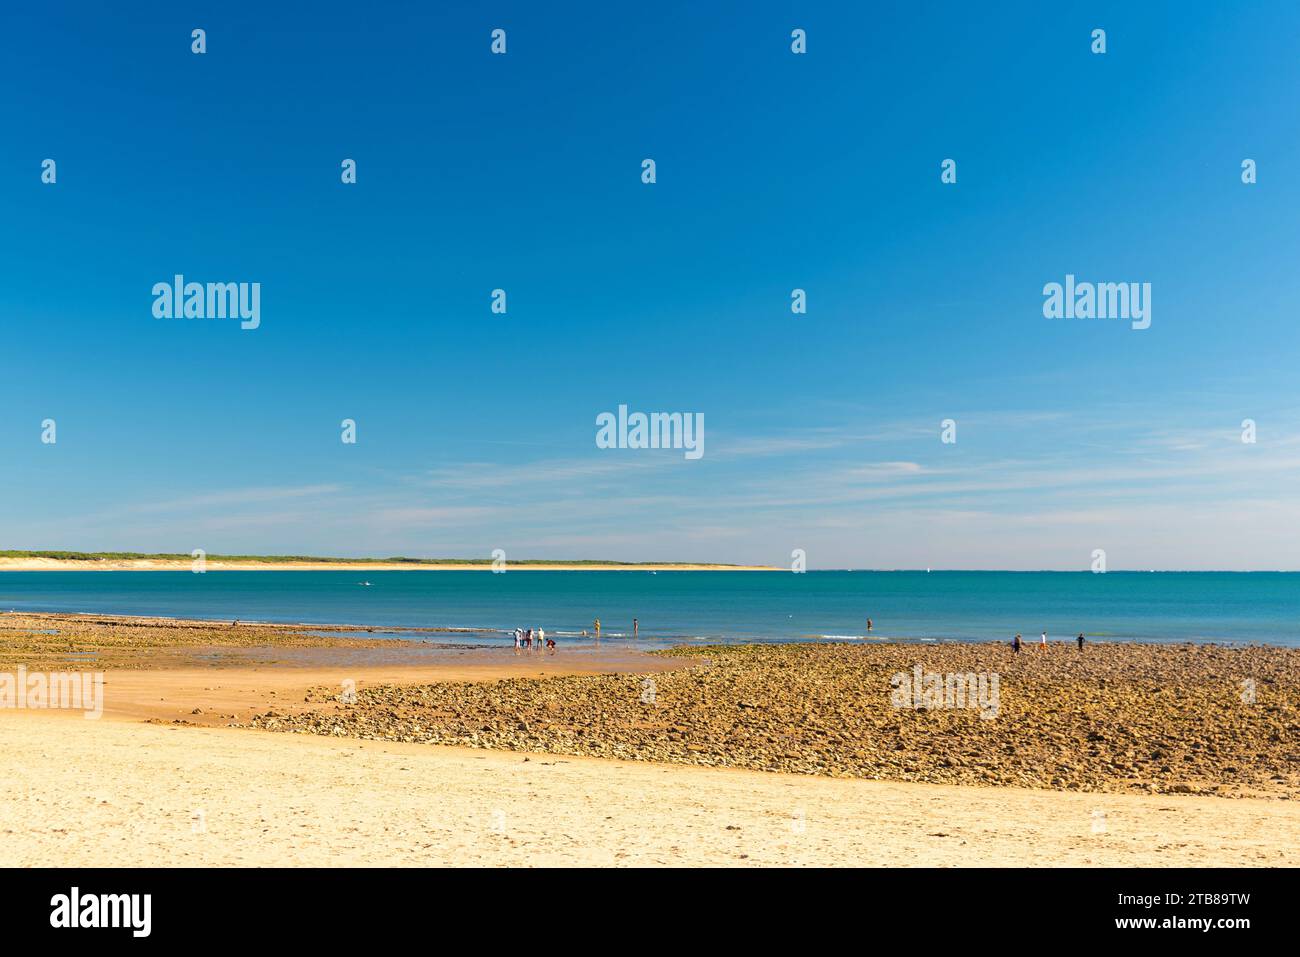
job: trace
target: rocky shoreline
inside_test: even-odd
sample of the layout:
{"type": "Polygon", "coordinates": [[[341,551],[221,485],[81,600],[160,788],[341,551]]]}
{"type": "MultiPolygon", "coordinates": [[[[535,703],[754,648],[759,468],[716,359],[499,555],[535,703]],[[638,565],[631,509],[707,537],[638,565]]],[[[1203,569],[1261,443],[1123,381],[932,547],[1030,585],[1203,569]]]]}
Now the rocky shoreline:
{"type": "Polygon", "coordinates": [[[650,675],[588,675],[363,688],[345,701],[337,688],[316,688],[306,697],[313,709],[290,715],[268,712],[253,717],[250,726],[278,731],[899,781],[1117,792],[1202,793],[1230,797],[1300,798],[1300,650],[1265,646],[1090,644],[1082,651],[1061,642],[1015,654],[1002,644],[947,643],[932,645],[787,644],[674,649],[667,653],[694,663],[683,669],[650,675]],[[952,688],[954,675],[969,676],[974,699],[977,675],[996,682],[996,708],[985,698],[956,708],[931,677],[952,688]]]}
{"type": "Polygon", "coordinates": [[[308,648],[371,648],[401,646],[401,640],[360,638],[329,633],[352,629],[356,626],[308,626],[85,614],[7,612],[0,614],[0,666],[24,665],[30,669],[75,670],[118,668],[134,669],[164,667],[187,660],[193,649],[308,648]]]}

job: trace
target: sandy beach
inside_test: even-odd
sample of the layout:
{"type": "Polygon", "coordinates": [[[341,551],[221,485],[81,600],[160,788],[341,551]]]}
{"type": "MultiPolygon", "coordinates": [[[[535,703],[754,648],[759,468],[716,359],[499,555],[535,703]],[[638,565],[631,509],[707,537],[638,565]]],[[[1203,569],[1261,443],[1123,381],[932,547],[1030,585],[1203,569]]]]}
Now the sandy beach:
{"type": "Polygon", "coordinates": [[[662,656],[627,650],[528,656],[495,649],[311,635],[298,628],[90,616],[0,616],[1,671],[16,667],[83,668],[104,656],[104,717],[92,721],[73,711],[0,709],[0,739],[11,784],[0,798],[0,864],[171,865],[331,864],[426,865],[1147,865],[1300,865],[1300,780],[1296,758],[1297,652],[1284,650],[1095,645],[1082,654],[1064,645],[1018,660],[998,646],[810,645],[708,649],[662,656]],[[893,707],[887,677],[919,657],[930,667],[1002,669],[1000,715],[893,707]],[[1245,671],[1256,675],[1260,695],[1247,707],[1234,682],[1245,671]]]}
{"type": "Polygon", "coordinates": [[[0,712],[0,750],[12,756],[0,805],[0,865],[154,866],[361,865],[844,866],[1149,865],[1295,866],[1300,860],[1300,805],[1293,802],[1176,796],[1105,795],[880,782],[325,738],[239,730],[166,726],[48,714],[0,712]]]}
{"type": "MultiPolygon", "coordinates": [[[[387,562],[383,561],[319,561],[229,560],[210,558],[204,561],[205,571],[323,571],[338,570],[361,571],[492,571],[492,562],[418,561],[387,562]]],[[[193,571],[195,561],[191,558],[123,559],[66,559],[42,557],[0,557],[0,571],[193,571]]],[[[508,571],[781,571],[770,566],[675,563],[651,563],[623,564],[617,563],[507,562],[508,571]]]]}

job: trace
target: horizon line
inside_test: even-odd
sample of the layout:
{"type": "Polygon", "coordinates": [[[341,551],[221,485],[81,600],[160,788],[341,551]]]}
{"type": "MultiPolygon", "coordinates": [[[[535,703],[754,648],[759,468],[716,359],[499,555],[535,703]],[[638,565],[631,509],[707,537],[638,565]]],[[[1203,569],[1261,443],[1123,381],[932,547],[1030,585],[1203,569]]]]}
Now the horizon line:
{"type": "MultiPolygon", "coordinates": [[[[345,557],[285,554],[240,554],[202,553],[205,560],[217,562],[304,563],[442,565],[493,566],[499,562],[504,565],[580,565],[691,570],[682,566],[717,569],[786,571],[800,574],[810,572],[929,573],[1000,573],[1029,574],[1047,573],[1112,574],[1252,574],[1294,574],[1300,569],[1259,568],[1245,569],[1117,568],[1099,572],[1089,568],[1049,568],[1024,569],[1002,568],[866,567],[829,566],[805,569],[799,572],[787,567],[756,562],[729,562],[690,560],[643,560],[530,558],[524,559],[391,556],[384,557],[362,556],[345,557]]],[[[150,560],[188,562],[195,560],[193,553],[110,551],[99,552],[56,549],[0,550],[0,559],[46,559],[58,562],[146,561],[150,560]]]]}

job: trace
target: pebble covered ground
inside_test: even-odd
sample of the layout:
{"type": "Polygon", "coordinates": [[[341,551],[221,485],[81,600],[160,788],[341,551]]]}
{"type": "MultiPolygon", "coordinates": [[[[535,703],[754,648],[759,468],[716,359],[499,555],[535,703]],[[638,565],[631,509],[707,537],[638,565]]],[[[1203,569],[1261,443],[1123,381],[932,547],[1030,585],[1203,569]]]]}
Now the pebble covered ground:
{"type": "Polygon", "coordinates": [[[278,731],[887,780],[1091,791],[1202,793],[1231,797],[1300,798],[1300,650],[1260,646],[1109,644],[1031,646],[1019,655],[995,643],[879,644],[822,643],[674,649],[666,654],[688,659],[688,668],[650,675],[591,675],[363,688],[345,703],[334,689],[313,689],[306,700],[316,707],[290,716],[270,711],[253,717],[251,726],[278,731]],[[957,708],[957,687],[944,699],[909,694],[920,665],[922,691],[954,675],[985,675],[985,695],[957,708]],[[997,676],[996,708],[991,707],[992,677],[997,676]]]}

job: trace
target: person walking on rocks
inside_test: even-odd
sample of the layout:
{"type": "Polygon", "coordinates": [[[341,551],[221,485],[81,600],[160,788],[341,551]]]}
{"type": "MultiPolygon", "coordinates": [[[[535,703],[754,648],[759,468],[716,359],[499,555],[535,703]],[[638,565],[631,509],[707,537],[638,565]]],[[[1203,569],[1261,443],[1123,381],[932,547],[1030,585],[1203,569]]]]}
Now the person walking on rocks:
{"type": "Polygon", "coordinates": [[[1085,637],[1083,633],[1079,633],[1077,637],[1077,643],[1079,651],[1083,650],[1085,641],[1085,637]]]}
{"type": "Polygon", "coordinates": [[[1044,630],[1041,635],[1040,647],[1042,651],[1046,651],[1048,646],[1047,635],[1046,631],[1044,630]]]}
{"type": "Polygon", "coordinates": [[[1020,634],[1016,634],[1012,643],[1013,652],[1018,655],[1021,651],[1022,643],[1020,634]]]}

